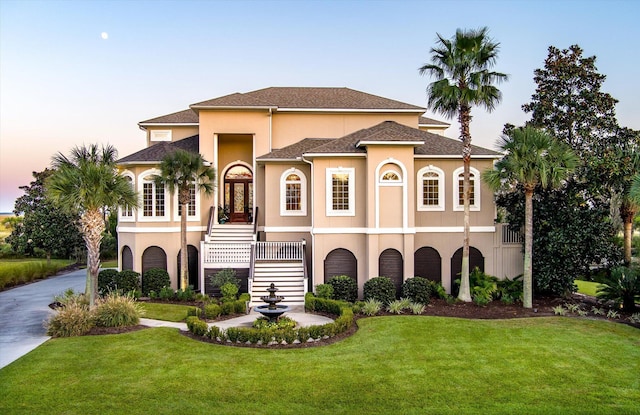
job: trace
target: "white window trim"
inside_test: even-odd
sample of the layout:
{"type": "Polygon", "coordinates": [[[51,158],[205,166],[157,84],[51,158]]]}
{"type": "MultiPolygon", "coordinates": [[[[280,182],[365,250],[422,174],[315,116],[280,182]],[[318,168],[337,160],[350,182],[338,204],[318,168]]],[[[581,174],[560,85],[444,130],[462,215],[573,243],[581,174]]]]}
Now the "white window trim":
{"type": "Polygon", "coordinates": [[[445,174],[443,170],[432,165],[429,165],[419,170],[417,174],[417,194],[416,198],[417,202],[417,211],[445,211],[445,174]],[[435,172],[438,176],[438,204],[434,206],[432,205],[423,205],[423,175],[429,172],[435,172]]]}
{"type": "MultiPolygon", "coordinates": [[[[132,207],[132,212],[131,216],[126,216],[123,214],[124,210],[124,206],[119,206],[118,211],[118,218],[119,222],[136,222],[136,209],[132,207]]],[[[131,171],[127,170],[121,173],[122,176],[127,177],[131,179],[131,185],[133,190],[135,191],[135,175],[131,171]]]]}
{"type": "Polygon", "coordinates": [[[388,169],[383,172],[379,175],[379,180],[378,182],[380,186],[400,186],[404,183],[402,174],[392,169],[388,169]],[[389,173],[394,173],[397,177],[398,175],[398,179],[390,180],[383,180],[384,176],[389,173]]]}
{"type": "Polygon", "coordinates": [[[336,168],[326,168],[326,216],[355,216],[355,168],[345,168],[340,167],[336,168]],[[337,173],[348,174],[349,186],[348,192],[349,204],[349,210],[333,210],[332,175],[337,173]]]}
{"type": "MultiPolygon", "coordinates": [[[[146,177],[152,175],[158,175],[161,173],[159,169],[151,169],[143,172],[138,176],[138,183],[140,206],[138,210],[138,222],[164,222],[169,221],[170,213],[171,198],[166,186],[164,188],[165,211],[163,216],[144,216],[144,188],[143,183],[153,183],[153,182],[143,179],[146,177]]],[[[154,184],[153,184],[155,190],[156,187],[154,182],[154,184]]]]}
{"type": "Polygon", "coordinates": [[[172,130],[151,130],[150,133],[150,141],[153,142],[171,142],[172,140],[172,130]]]}
{"type": "MultiPolygon", "coordinates": [[[[400,162],[392,158],[385,159],[376,167],[375,174],[380,180],[384,173],[380,173],[383,167],[388,164],[393,164],[399,168],[400,172],[389,169],[384,172],[392,171],[398,175],[400,180],[384,182],[378,180],[374,195],[375,203],[375,229],[380,229],[380,187],[389,186],[395,186],[402,187],[402,228],[398,230],[398,233],[403,233],[408,227],[408,194],[407,185],[405,182],[405,177],[407,177],[407,168],[400,162]]],[[[385,232],[392,228],[386,228],[381,232],[385,232]]]]}
{"type": "Polygon", "coordinates": [[[285,170],[282,174],[280,180],[280,216],[307,216],[307,196],[306,177],[304,173],[298,169],[292,167],[292,168],[285,170]],[[287,177],[291,174],[296,174],[300,179],[300,187],[301,185],[300,194],[300,210],[286,210],[286,191],[287,177]]]}
{"type": "MultiPolygon", "coordinates": [[[[470,166],[470,176],[473,180],[474,190],[474,202],[476,203],[470,205],[470,211],[480,211],[481,207],[480,200],[481,200],[480,187],[480,174],[478,170],[470,166]]],[[[458,176],[462,174],[465,168],[461,167],[453,171],[453,211],[464,211],[464,206],[458,202],[460,197],[458,187],[458,176]]]]}
{"type": "MultiPolygon", "coordinates": [[[[200,221],[200,191],[196,185],[195,194],[195,215],[187,215],[187,221],[190,222],[196,221],[200,221]]],[[[177,188],[173,197],[173,206],[175,206],[174,213],[174,221],[180,221],[180,215],[178,214],[179,208],[178,195],[177,188]]]]}

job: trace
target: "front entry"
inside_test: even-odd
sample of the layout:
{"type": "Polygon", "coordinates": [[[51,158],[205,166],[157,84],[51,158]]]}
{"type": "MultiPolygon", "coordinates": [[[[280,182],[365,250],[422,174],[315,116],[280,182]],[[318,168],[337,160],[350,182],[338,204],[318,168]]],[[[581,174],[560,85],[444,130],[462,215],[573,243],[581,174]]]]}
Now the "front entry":
{"type": "Polygon", "coordinates": [[[251,216],[253,207],[253,184],[251,171],[246,167],[242,165],[235,165],[228,169],[225,175],[224,184],[225,191],[224,198],[225,207],[228,207],[229,219],[232,222],[252,222],[251,216]]]}

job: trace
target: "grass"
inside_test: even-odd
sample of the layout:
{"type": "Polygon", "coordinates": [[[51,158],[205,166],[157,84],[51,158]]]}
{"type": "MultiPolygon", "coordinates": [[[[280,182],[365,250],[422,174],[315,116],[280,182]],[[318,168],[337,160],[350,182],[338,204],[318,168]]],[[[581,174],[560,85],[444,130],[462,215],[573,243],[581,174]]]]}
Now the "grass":
{"type": "Polygon", "coordinates": [[[187,313],[189,309],[193,308],[193,306],[180,305],[176,304],[150,303],[148,302],[138,302],[144,311],[143,317],[152,319],[176,322],[184,321],[187,316],[187,313]]]}
{"type": "Polygon", "coordinates": [[[61,269],[71,265],[74,261],[66,260],[52,259],[48,266],[46,259],[21,259],[19,260],[5,259],[0,260],[0,261],[0,289],[14,285],[28,282],[47,277],[55,274],[61,269]]]}
{"type": "Polygon", "coordinates": [[[359,320],[360,329],[354,336],[329,346],[286,350],[239,348],[202,343],[181,335],[175,329],[157,328],[117,335],[53,339],[0,371],[0,413],[64,414],[172,414],[176,413],[259,414],[390,414],[556,414],[560,413],[603,414],[640,413],[640,330],[625,325],[601,321],[560,318],[543,318],[491,321],[415,316],[393,316],[359,320]]]}
{"type": "Polygon", "coordinates": [[[595,297],[596,295],[596,290],[599,284],[600,283],[594,282],[578,280],[574,281],[578,288],[578,293],[595,297]]]}

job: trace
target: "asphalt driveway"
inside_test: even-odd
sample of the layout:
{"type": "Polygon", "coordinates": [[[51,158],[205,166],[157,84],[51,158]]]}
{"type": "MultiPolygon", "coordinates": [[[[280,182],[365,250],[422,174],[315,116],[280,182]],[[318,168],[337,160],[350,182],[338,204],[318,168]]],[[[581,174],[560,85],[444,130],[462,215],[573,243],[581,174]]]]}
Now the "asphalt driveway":
{"type": "Polygon", "coordinates": [[[0,292],[0,369],[34,349],[48,339],[43,323],[53,311],[47,306],[53,301],[53,296],[61,294],[70,287],[76,292],[85,292],[86,270],[82,269],[33,283],[0,292]]]}

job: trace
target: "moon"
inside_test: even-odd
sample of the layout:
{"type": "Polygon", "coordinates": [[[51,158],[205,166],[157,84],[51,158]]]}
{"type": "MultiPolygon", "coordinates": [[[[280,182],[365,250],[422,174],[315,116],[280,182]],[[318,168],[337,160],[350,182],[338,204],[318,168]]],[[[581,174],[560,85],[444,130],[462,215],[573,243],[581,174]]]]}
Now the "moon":
{"type": "Polygon", "coordinates": [[[107,40],[109,36],[107,32],[103,32],[101,33],[101,37],[103,40],[107,40]]]}

